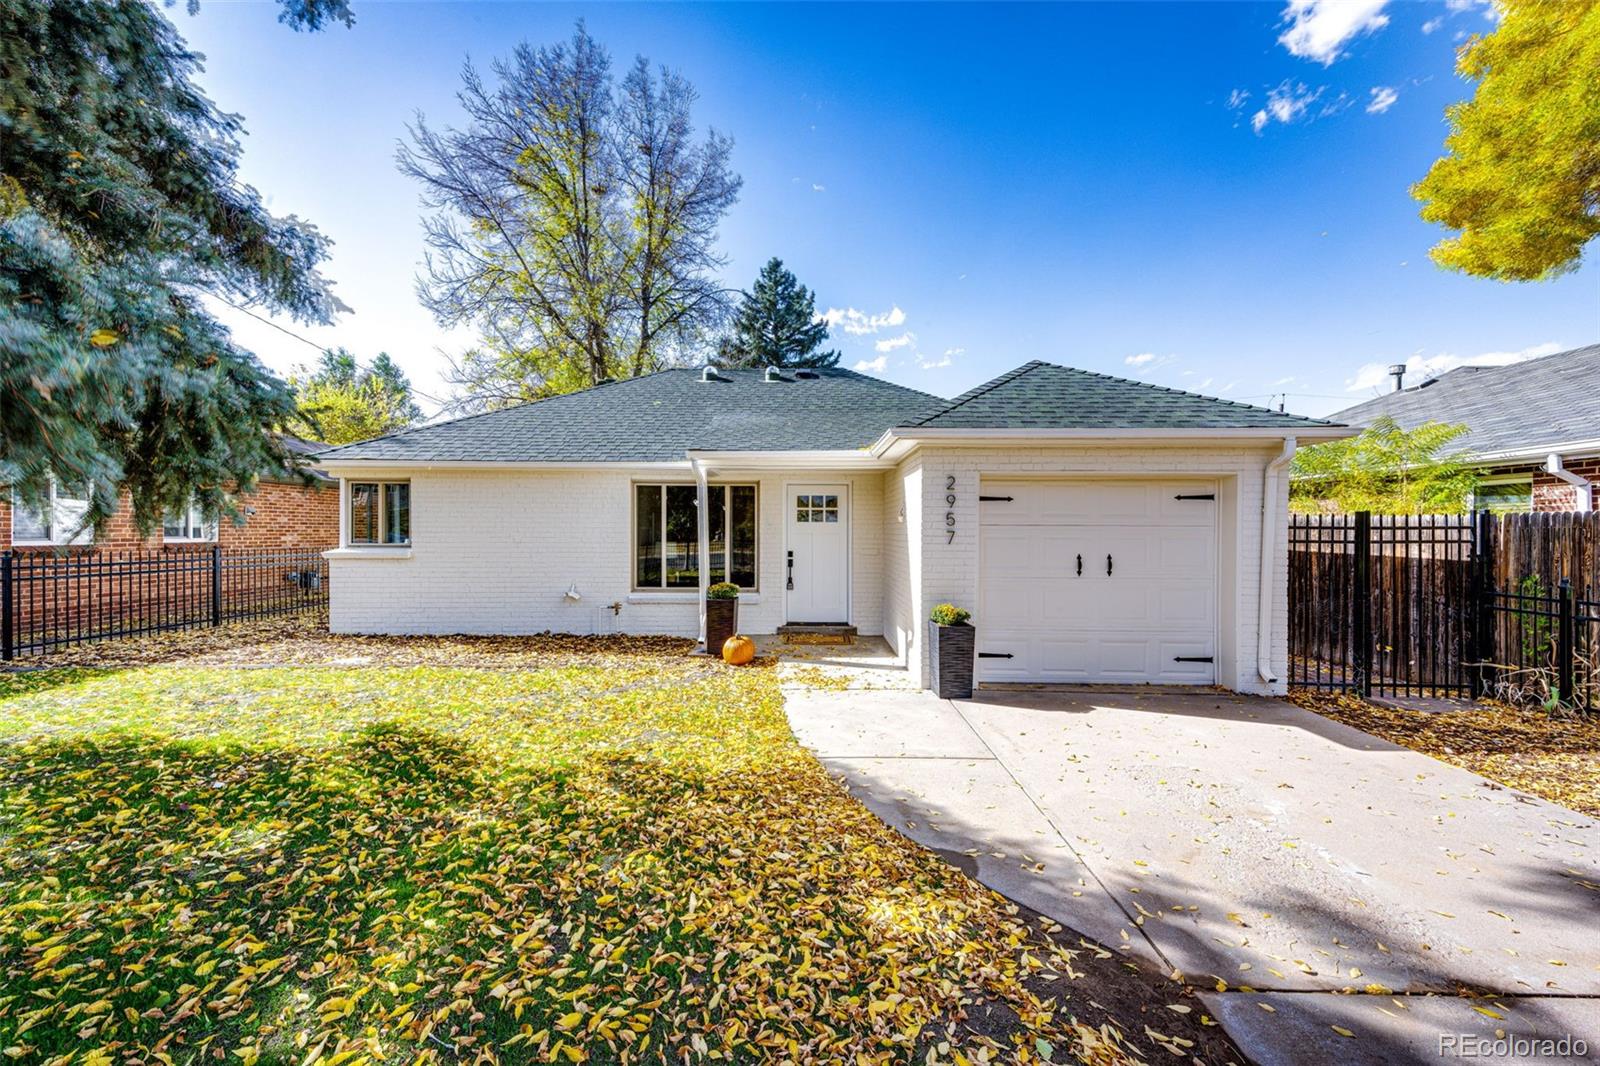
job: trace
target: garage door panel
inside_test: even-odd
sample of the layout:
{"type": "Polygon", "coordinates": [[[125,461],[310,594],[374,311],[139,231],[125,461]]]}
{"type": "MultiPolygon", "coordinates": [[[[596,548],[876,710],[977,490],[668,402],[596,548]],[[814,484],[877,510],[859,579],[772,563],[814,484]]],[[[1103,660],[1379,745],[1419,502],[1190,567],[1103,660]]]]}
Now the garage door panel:
{"type": "Polygon", "coordinates": [[[1215,620],[1215,600],[1212,587],[1170,588],[1159,599],[1159,612],[1156,620],[1164,630],[1183,629],[1208,629],[1215,620]]]}
{"type": "Polygon", "coordinates": [[[1206,683],[1215,679],[1213,663],[1184,661],[1214,656],[1216,615],[1215,506],[1212,500],[1176,500],[1178,495],[1214,495],[1213,483],[1190,481],[983,480],[983,495],[1012,496],[1011,502],[985,503],[980,522],[979,649],[1011,656],[978,661],[979,680],[1057,683],[1206,683]],[[1112,574],[1106,575],[1106,555],[1112,558],[1112,574]]]}

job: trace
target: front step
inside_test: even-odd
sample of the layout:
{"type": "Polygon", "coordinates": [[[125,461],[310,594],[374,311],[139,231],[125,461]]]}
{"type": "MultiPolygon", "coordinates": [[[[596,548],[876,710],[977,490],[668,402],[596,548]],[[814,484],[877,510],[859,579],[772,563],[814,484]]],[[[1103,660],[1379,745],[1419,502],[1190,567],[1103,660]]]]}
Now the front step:
{"type": "Polygon", "coordinates": [[[842,645],[854,645],[857,635],[857,630],[854,626],[842,624],[810,623],[799,623],[780,626],[776,632],[785,644],[842,645]]]}

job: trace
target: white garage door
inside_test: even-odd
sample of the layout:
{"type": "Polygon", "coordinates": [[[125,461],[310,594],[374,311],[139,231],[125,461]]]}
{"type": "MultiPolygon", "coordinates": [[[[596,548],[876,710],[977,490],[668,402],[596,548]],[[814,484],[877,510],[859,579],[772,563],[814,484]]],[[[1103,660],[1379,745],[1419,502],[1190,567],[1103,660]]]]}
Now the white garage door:
{"type": "Polygon", "coordinates": [[[980,600],[974,617],[978,647],[977,680],[992,682],[1208,684],[1215,681],[1216,589],[1216,484],[1203,481],[1130,480],[1122,481],[985,479],[980,490],[980,600]]]}

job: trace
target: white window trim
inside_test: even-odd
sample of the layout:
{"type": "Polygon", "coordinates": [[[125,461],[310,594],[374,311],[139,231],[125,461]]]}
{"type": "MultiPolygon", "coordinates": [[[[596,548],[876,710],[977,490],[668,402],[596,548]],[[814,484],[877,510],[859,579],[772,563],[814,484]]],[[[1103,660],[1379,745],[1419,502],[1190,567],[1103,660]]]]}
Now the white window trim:
{"type": "MultiPolygon", "coordinates": [[[[638,584],[638,490],[641,486],[662,488],[660,521],[664,527],[667,486],[694,487],[693,481],[640,479],[631,483],[629,491],[629,602],[696,602],[700,595],[698,587],[665,586],[665,544],[662,540],[662,585],[642,586],[638,584]]],[[[740,586],[741,602],[758,602],[761,575],[760,560],[761,489],[759,482],[747,481],[710,482],[708,489],[747,487],[754,491],[755,531],[755,586],[740,586]]],[[[732,510],[724,496],[724,563],[725,579],[732,550],[732,510]]]]}
{"type": "MultiPolygon", "coordinates": [[[[50,481],[48,508],[50,513],[45,517],[50,534],[44,538],[22,538],[17,536],[17,514],[26,508],[19,497],[13,493],[11,500],[11,542],[13,546],[76,546],[92,544],[94,535],[92,528],[86,527],[77,531],[70,536],[66,536],[66,530],[73,528],[76,523],[62,521],[58,514],[58,484],[53,476],[50,481]]],[[[89,503],[86,497],[80,500],[74,498],[73,502],[89,503]]]]}
{"type": "MultiPolygon", "coordinates": [[[[1529,491],[1528,510],[1508,513],[1532,513],[1534,505],[1533,491],[1534,485],[1534,475],[1531,471],[1524,474],[1510,474],[1487,476],[1478,479],[1478,486],[1504,485],[1513,484],[1519,485],[1526,484],[1529,491]]],[[[1475,512],[1480,510],[1478,494],[1475,489],[1470,497],[1469,510],[1475,512]]]]}
{"type": "Polygon", "coordinates": [[[197,501],[191,500],[187,506],[182,517],[184,525],[188,527],[190,518],[199,518],[198,526],[201,531],[200,536],[176,535],[167,532],[168,516],[163,515],[162,532],[162,544],[209,544],[218,542],[218,523],[215,518],[207,519],[200,512],[200,506],[197,501]]]}
{"type": "Polygon", "coordinates": [[[410,494],[411,481],[406,478],[377,478],[361,477],[343,479],[341,491],[341,549],[367,554],[390,553],[404,553],[408,558],[415,542],[409,527],[406,541],[390,543],[386,539],[388,529],[387,486],[405,485],[408,491],[407,508],[409,514],[413,503],[410,494]],[[358,541],[353,539],[352,531],[353,485],[377,485],[377,522],[376,541],[358,541]]]}

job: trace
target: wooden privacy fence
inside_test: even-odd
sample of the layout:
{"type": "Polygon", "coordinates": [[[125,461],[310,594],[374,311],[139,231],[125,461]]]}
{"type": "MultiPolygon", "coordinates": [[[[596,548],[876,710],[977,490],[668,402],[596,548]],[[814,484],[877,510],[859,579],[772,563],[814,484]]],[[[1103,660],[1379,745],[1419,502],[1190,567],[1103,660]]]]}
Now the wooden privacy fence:
{"type": "Polygon", "coordinates": [[[1435,515],[1375,516],[1363,513],[1291,515],[1289,535],[1290,684],[1298,686],[1406,695],[1495,695],[1518,700],[1553,699],[1588,710],[1600,704],[1600,514],[1435,515]]]}
{"type": "Polygon", "coordinates": [[[42,654],[67,645],[197,627],[323,607],[328,603],[328,568],[321,549],[272,549],[226,550],[215,546],[157,551],[0,552],[0,659],[42,654]]]}

